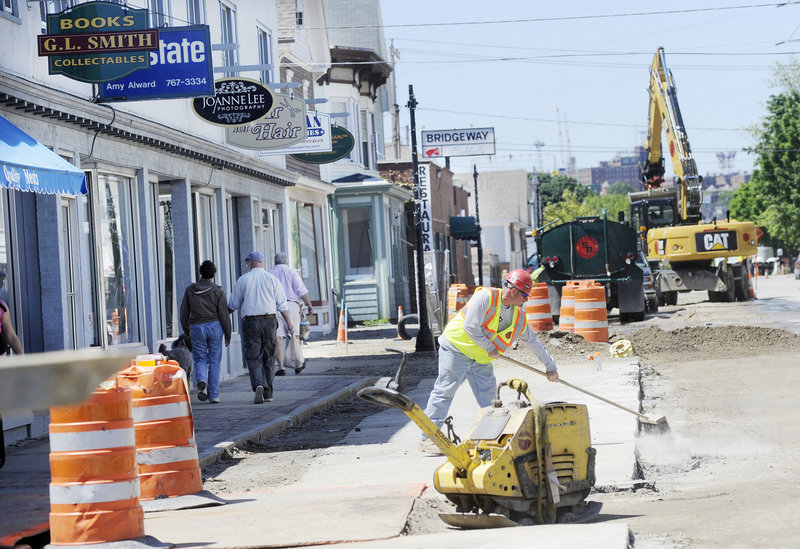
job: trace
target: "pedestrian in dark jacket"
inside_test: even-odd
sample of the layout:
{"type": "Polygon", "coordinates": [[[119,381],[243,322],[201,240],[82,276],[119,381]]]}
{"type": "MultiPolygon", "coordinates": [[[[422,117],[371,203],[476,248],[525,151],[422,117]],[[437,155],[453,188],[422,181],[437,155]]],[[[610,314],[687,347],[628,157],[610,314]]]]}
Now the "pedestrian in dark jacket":
{"type": "Polygon", "coordinates": [[[229,347],[231,336],[231,325],[225,292],[220,286],[212,282],[217,270],[213,262],[206,260],[199,267],[200,280],[187,287],[181,304],[180,319],[183,332],[191,334],[195,379],[198,392],[198,399],[202,401],[208,400],[212,403],[219,403],[219,383],[223,336],[225,346],[229,347]]]}

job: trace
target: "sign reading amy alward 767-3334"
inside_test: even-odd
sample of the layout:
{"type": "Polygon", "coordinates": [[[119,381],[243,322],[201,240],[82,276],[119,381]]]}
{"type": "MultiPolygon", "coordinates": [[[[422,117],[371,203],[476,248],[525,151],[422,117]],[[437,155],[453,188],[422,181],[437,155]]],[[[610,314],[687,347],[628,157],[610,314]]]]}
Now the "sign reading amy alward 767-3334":
{"type": "Polygon", "coordinates": [[[97,83],[117,79],[150,66],[149,51],[159,49],[158,30],[148,28],[148,11],[144,9],[135,9],[107,2],[87,2],[59,13],[47,16],[47,34],[38,36],[38,56],[47,56],[49,74],[60,74],[79,81],[97,83]]]}

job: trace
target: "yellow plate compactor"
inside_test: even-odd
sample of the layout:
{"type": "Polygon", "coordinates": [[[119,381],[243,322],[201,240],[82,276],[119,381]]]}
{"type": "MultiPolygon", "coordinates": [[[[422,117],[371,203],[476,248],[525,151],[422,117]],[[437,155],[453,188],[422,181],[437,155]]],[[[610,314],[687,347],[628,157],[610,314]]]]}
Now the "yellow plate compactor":
{"type": "Polygon", "coordinates": [[[464,441],[460,442],[456,435],[452,442],[411,399],[400,393],[399,372],[394,380],[383,378],[374,385],[360,390],[357,396],[376,404],[399,409],[406,413],[449,459],[434,473],[434,487],[456,505],[456,513],[440,514],[440,518],[449,525],[464,528],[482,528],[537,524],[585,522],[598,515],[602,503],[585,501],[594,483],[595,450],[591,447],[588,415],[586,405],[562,403],[540,404],[531,394],[525,380],[512,378],[498,385],[498,397],[491,407],[482,409],[464,441]],[[500,391],[504,386],[517,391],[517,398],[507,403],[500,401],[500,391]]]}

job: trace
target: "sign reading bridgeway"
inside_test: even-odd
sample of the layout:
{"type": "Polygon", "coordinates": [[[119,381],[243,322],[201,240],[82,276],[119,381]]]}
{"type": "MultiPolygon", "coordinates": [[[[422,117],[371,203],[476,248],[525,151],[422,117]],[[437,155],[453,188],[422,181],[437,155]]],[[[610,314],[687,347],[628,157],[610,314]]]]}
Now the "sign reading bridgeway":
{"type": "Polygon", "coordinates": [[[471,128],[467,129],[429,131],[421,131],[422,151],[422,157],[429,158],[464,156],[495,155],[495,143],[494,128],[471,128]]]}

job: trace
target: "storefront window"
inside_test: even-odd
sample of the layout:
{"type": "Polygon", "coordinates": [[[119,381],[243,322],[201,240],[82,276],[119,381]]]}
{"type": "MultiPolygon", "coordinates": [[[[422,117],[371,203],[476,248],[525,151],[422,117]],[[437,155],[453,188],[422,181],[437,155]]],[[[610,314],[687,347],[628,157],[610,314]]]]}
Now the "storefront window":
{"type": "Polygon", "coordinates": [[[105,308],[105,326],[107,345],[113,345],[136,342],[141,340],[140,333],[137,302],[133,221],[134,217],[131,196],[131,179],[118,176],[100,174],[98,178],[99,231],[102,253],[100,260],[103,277],[103,289],[105,308]]]}
{"type": "Polygon", "coordinates": [[[197,276],[196,270],[203,261],[210,260],[217,264],[216,249],[214,239],[217,234],[216,211],[213,201],[213,196],[199,193],[194,193],[195,225],[195,275],[197,276]]]}
{"type": "Polygon", "coordinates": [[[368,207],[347,208],[342,211],[344,246],[345,272],[346,276],[349,280],[374,276],[374,262],[372,244],[371,209],[368,207]]]}
{"type": "Polygon", "coordinates": [[[175,263],[174,240],[172,216],[172,201],[170,184],[156,185],[157,199],[156,217],[157,227],[158,254],[160,266],[159,280],[162,290],[160,294],[163,298],[162,311],[165,324],[164,336],[168,338],[177,337],[179,320],[177,298],[175,290],[175,263]]]}
{"type": "Polygon", "coordinates": [[[293,241],[295,242],[293,263],[300,274],[309,292],[309,296],[312,301],[317,303],[326,301],[328,293],[323,238],[322,210],[320,205],[295,203],[292,212],[292,225],[293,241]]]}

